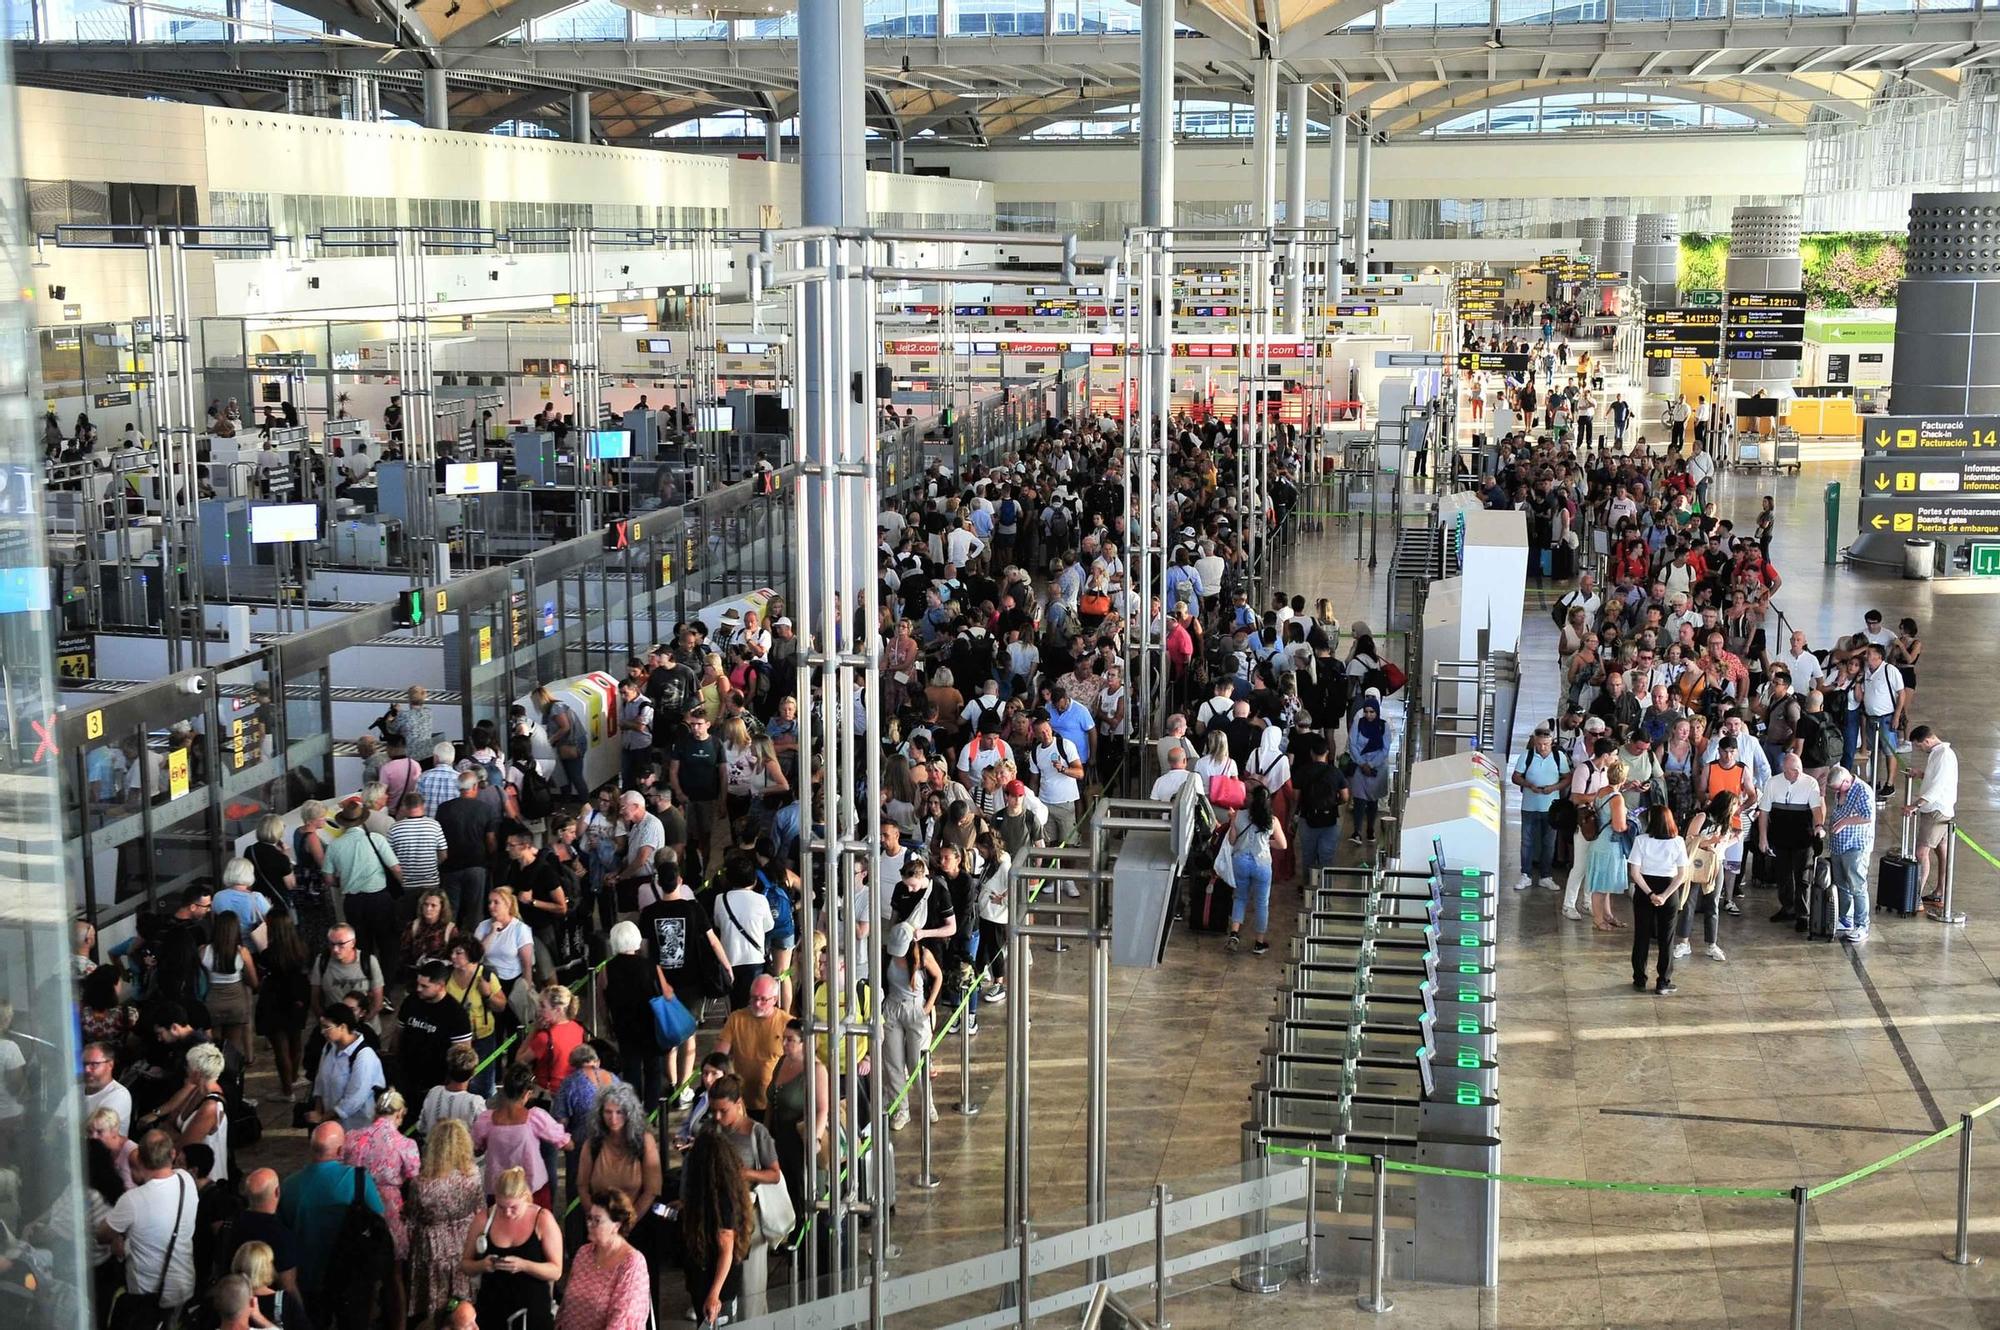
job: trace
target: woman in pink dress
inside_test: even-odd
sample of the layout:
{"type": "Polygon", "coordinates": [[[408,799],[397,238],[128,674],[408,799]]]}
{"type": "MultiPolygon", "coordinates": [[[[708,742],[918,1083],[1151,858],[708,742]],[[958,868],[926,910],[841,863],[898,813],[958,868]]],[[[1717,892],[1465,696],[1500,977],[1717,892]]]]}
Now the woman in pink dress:
{"type": "Polygon", "coordinates": [[[419,1322],[442,1310],[451,1299],[473,1297],[476,1280],[462,1268],[460,1257],[468,1229],[484,1197],[484,1183],[475,1165],[470,1133],[464,1122],[448,1117],[437,1121],[426,1141],[421,1175],[411,1183],[407,1213],[411,1275],[409,1310],[419,1322]]]}
{"type": "Polygon", "coordinates": [[[530,1107],[530,1099],[538,1093],[533,1067],[517,1062],[508,1067],[503,1086],[493,1098],[491,1107],[476,1118],[471,1132],[474,1146],[483,1153],[485,1186],[489,1196],[496,1195],[499,1178],[510,1168],[522,1168],[537,1205],[552,1209],[552,1190],[541,1148],[543,1141],[565,1150],[571,1147],[571,1140],[560,1124],[540,1107],[530,1107]]]}
{"type": "Polygon", "coordinates": [[[389,1330],[403,1330],[405,1300],[402,1267],[409,1248],[404,1213],[404,1183],[416,1178],[422,1169],[418,1146],[400,1130],[407,1109],[401,1094],[392,1088],[377,1093],[375,1118],[368,1126],[348,1134],[342,1156],[343,1164],[365,1169],[373,1179],[382,1199],[384,1219],[392,1235],[397,1260],[387,1301],[389,1330]]]}
{"type": "Polygon", "coordinates": [[[647,1330],[652,1285],[645,1257],[626,1239],[635,1218],[632,1202],[621,1190],[605,1190],[591,1195],[584,1213],[588,1240],[570,1261],[568,1282],[556,1323],[556,1330],[647,1330]]]}

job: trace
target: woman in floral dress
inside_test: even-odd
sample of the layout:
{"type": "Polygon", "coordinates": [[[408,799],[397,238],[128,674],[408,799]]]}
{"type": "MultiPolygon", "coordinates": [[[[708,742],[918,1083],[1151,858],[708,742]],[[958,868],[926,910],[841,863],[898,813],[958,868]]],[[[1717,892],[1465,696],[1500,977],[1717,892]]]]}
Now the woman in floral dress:
{"type": "Polygon", "coordinates": [[[416,1143],[400,1132],[407,1108],[399,1091],[386,1088],[376,1095],[376,1116],[369,1126],[348,1134],[341,1159],[347,1165],[366,1169],[376,1184],[383,1203],[383,1216],[393,1238],[397,1261],[388,1306],[391,1310],[388,1330],[401,1330],[405,1323],[401,1310],[407,1306],[402,1285],[402,1263],[408,1252],[408,1239],[404,1215],[404,1183],[418,1176],[422,1165],[416,1143]]]}
{"type": "Polygon", "coordinates": [[[471,1135],[462,1121],[444,1118],[435,1125],[426,1142],[421,1173],[411,1185],[407,1212],[411,1281],[409,1306],[414,1322],[438,1312],[453,1298],[470,1298],[476,1293],[476,1277],[463,1271],[460,1258],[467,1231],[483,1199],[483,1183],[474,1163],[471,1135]]]}

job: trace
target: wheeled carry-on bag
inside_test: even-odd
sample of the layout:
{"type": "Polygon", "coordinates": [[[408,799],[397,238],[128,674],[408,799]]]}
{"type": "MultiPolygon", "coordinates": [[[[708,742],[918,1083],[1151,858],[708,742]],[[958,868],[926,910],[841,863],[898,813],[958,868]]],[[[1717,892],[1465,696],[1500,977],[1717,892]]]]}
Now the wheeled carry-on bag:
{"type": "Polygon", "coordinates": [[[1822,853],[1810,866],[1805,876],[1805,892],[1807,897],[1808,941],[1833,942],[1838,914],[1831,859],[1822,853]]]}
{"type": "Polygon", "coordinates": [[[1915,860],[1902,855],[1888,854],[1880,860],[1876,909],[1907,915],[1917,914],[1921,906],[1918,866],[1915,860]]]}

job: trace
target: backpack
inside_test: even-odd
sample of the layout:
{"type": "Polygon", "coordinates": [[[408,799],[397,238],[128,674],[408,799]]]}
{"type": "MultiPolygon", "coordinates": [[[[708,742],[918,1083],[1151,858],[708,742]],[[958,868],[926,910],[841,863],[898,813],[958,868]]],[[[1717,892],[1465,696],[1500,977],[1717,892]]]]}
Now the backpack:
{"type": "Polygon", "coordinates": [[[1566,626],[1568,611],[1576,603],[1573,592],[1561,597],[1551,606],[1550,613],[1555,627],[1559,630],[1566,626]]]}
{"type": "Polygon", "coordinates": [[[488,786],[497,791],[504,791],[509,787],[506,780],[504,762],[499,760],[481,761],[476,760],[485,773],[488,786]]]}
{"type": "Polygon", "coordinates": [[[1018,523],[1019,513],[1019,507],[1015,500],[1010,497],[1003,500],[999,506],[998,521],[1000,526],[1013,526],[1018,523]]]}
{"type": "Polygon", "coordinates": [[[1837,761],[1842,747],[1842,737],[1834,725],[1828,723],[1823,714],[1807,712],[1801,714],[1797,723],[1798,733],[1804,738],[1803,755],[1807,768],[1829,768],[1837,761]]]}
{"type": "Polygon", "coordinates": [[[523,818],[533,820],[546,818],[554,811],[555,793],[553,785],[540,771],[539,764],[531,760],[522,767],[522,779],[518,793],[518,809],[523,818]]]}
{"type": "Polygon", "coordinates": [[[340,1278],[329,1280],[317,1308],[324,1308],[323,1322],[336,1330],[371,1330],[376,1323],[376,1310],[381,1292],[388,1281],[395,1260],[393,1241],[384,1217],[369,1208],[366,1201],[367,1171],[357,1165],[352,1171],[353,1196],[330,1252],[329,1269],[340,1272],[340,1278]]]}
{"type": "Polygon", "coordinates": [[[1337,824],[1340,811],[1340,799],[1331,771],[1317,774],[1303,786],[1300,811],[1307,825],[1318,829],[1337,824]]]}

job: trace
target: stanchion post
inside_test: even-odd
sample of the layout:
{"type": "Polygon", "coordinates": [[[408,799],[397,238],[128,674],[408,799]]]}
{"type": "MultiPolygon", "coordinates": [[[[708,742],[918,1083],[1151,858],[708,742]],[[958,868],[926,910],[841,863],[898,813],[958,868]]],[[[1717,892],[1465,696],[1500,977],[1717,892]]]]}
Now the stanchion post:
{"type": "Polygon", "coordinates": [[[1972,1177],[1972,1133],[1975,1119],[1968,1113],[1961,1113],[1960,1120],[1955,1250],[1945,1258],[1955,1265],[1966,1267],[1978,1264],[1980,1258],[1972,1255],[1969,1249],[1969,1220],[1972,1177]]]}
{"type": "Polygon", "coordinates": [[[1156,1184],[1154,1190],[1154,1330],[1171,1330],[1165,1316],[1167,1239],[1165,1207],[1170,1199],[1165,1184],[1156,1184]]]}
{"type": "Polygon", "coordinates": [[[1317,1224],[1317,1160],[1309,1154],[1305,1160],[1306,1190],[1305,1225],[1305,1250],[1306,1282],[1311,1285],[1320,1281],[1317,1267],[1318,1249],[1317,1224]]]}
{"type": "Polygon", "coordinates": [[[1393,1310],[1393,1303],[1386,1298],[1384,1290],[1387,1260],[1386,1219],[1386,1180],[1385,1157],[1378,1153],[1372,1157],[1371,1166],[1374,1189],[1371,1229],[1371,1267],[1369,1288],[1355,1300],[1361,1310],[1378,1314],[1393,1310]]]}
{"type": "Polygon", "coordinates": [[[1031,1226],[1025,1219],[1019,1223],[1015,1236],[1018,1248],[1018,1278],[1017,1301],[1018,1324],[1021,1330],[1030,1330],[1032,1319],[1030,1308],[1031,1300],[1031,1226]]]}
{"type": "Polygon", "coordinates": [[[1803,1186],[1796,1186],[1791,1190],[1795,1209],[1792,1260],[1792,1291],[1790,1325],[1791,1330],[1805,1330],[1804,1308],[1808,1189],[1803,1186]]]}
{"type": "Polygon", "coordinates": [[[920,1062],[917,1074],[921,1091],[919,1110],[921,1115],[920,1130],[920,1172],[915,1181],[917,1188],[927,1190],[935,1189],[942,1183],[933,1168],[933,1139],[932,1124],[933,1102],[931,1054],[927,1052],[920,1062]]]}
{"type": "Polygon", "coordinates": [[[1944,823],[1944,836],[1938,888],[1940,902],[1929,911],[1929,916],[1936,921],[1947,924],[1962,925],[1966,923],[1966,913],[1957,910],[1955,904],[1956,854],[1957,834],[1954,820],[1944,823]]]}
{"type": "MultiPolygon", "coordinates": [[[[961,1016],[959,1026],[959,1080],[960,1096],[957,1111],[963,1116],[977,1116],[981,1109],[972,1100],[971,1073],[970,1066],[972,1013],[969,1007],[961,1016]]],[[[975,974],[975,984],[979,980],[975,974]]]]}

